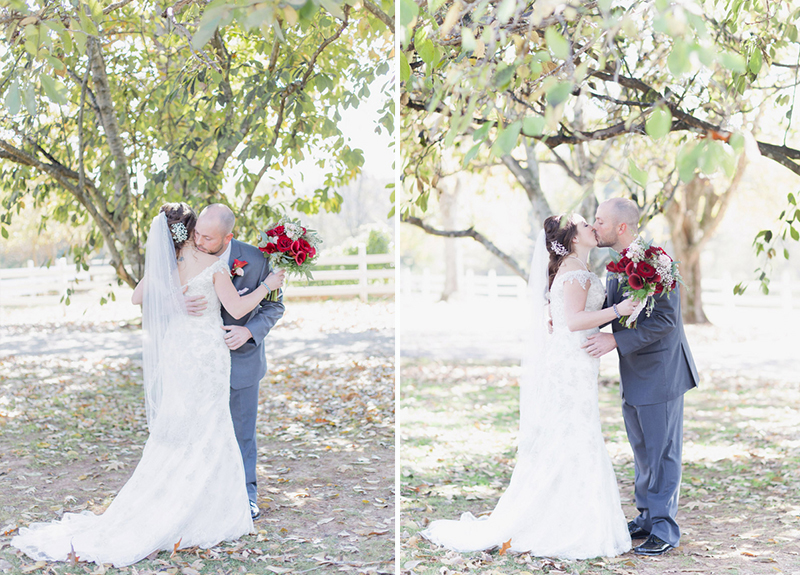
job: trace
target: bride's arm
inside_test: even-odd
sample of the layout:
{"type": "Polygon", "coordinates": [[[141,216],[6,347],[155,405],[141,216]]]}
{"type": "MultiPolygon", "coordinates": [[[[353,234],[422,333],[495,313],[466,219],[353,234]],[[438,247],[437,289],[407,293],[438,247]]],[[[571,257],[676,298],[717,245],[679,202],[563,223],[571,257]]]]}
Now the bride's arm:
{"type": "Polygon", "coordinates": [[[272,290],[281,287],[283,283],[283,272],[272,273],[265,279],[266,287],[263,282],[253,291],[245,295],[239,295],[228,273],[224,272],[218,272],[213,275],[215,291],[222,305],[234,319],[239,319],[255,308],[272,290]]]}
{"type": "MultiPolygon", "coordinates": [[[[590,282],[588,281],[583,285],[576,279],[564,281],[563,289],[564,293],[566,324],[570,331],[579,331],[601,326],[618,318],[613,307],[606,308],[596,311],[589,311],[585,309],[590,282]]],[[[634,306],[632,300],[625,300],[616,306],[617,310],[621,316],[630,315],[634,306]]]]}
{"type": "Polygon", "coordinates": [[[143,301],[145,278],[143,277],[139,282],[135,288],[133,293],[131,299],[132,304],[137,305],[142,305],[143,301]]]}

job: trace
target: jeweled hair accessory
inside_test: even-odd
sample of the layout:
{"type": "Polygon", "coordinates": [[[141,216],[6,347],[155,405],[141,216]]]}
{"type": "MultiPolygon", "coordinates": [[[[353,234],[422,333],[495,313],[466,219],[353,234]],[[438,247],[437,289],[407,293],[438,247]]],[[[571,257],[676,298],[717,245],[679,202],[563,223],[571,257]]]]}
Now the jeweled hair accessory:
{"type": "Polygon", "coordinates": [[[171,225],[170,228],[172,232],[172,237],[175,242],[180,243],[184,242],[188,238],[188,234],[186,226],[182,222],[178,222],[171,225]]]}
{"type": "Polygon", "coordinates": [[[562,244],[555,240],[553,240],[550,245],[553,252],[558,255],[562,257],[568,255],[568,251],[562,244]]]}

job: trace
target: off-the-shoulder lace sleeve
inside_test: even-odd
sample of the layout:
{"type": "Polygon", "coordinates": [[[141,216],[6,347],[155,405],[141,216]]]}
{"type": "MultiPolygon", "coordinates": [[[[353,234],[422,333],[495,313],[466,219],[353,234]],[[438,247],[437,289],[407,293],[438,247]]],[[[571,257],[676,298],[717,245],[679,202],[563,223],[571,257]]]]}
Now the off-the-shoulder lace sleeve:
{"type": "Polygon", "coordinates": [[[583,289],[587,289],[587,284],[590,284],[593,280],[598,279],[595,273],[585,270],[571,270],[573,271],[568,271],[558,274],[554,279],[554,284],[557,282],[563,282],[568,281],[571,283],[577,280],[583,289]]]}
{"type": "Polygon", "coordinates": [[[228,271],[227,263],[223,261],[218,259],[217,261],[209,266],[210,273],[214,274],[223,271],[228,271]]]}

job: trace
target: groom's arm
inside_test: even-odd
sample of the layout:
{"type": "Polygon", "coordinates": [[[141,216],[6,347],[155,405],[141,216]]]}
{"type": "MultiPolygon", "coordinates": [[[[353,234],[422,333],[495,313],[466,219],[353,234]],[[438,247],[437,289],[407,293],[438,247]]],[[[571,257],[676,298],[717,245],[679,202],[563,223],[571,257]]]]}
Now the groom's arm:
{"type": "Polygon", "coordinates": [[[650,316],[646,316],[644,312],[640,315],[636,327],[632,329],[621,329],[613,334],[620,354],[624,356],[642,349],[665,337],[675,329],[680,320],[679,313],[680,287],[666,294],[656,296],[655,305],[650,316]]]}
{"type": "MultiPolygon", "coordinates": [[[[250,319],[245,323],[244,327],[248,329],[256,345],[260,345],[270,331],[284,314],[285,308],[282,302],[282,291],[277,302],[263,300],[259,305],[250,319]]],[[[259,282],[264,281],[272,270],[266,258],[259,278],[259,282]]]]}

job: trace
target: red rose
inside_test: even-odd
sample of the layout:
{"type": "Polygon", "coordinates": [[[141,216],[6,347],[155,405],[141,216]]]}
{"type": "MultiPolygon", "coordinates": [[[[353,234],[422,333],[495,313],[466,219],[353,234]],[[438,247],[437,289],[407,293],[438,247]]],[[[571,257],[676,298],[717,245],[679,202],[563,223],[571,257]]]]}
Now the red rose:
{"type": "Polygon", "coordinates": [[[640,262],[637,266],[636,270],[639,275],[646,280],[651,279],[656,275],[656,271],[654,267],[646,262],[640,262]]]}
{"type": "MultiPolygon", "coordinates": [[[[625,269],[625,273],[629,276],[633,275],[636,273],[635,264],[632,262],[630,262],[626,264],[625,269]]],[[[633,289],[637,289],[639,288],[635,288],[633,289]]]]}
{"type": "Polygon", "coordinates": [[[617,264],[613,260],[607,264],[606,269],[609,272],[613,273],[617,273],[617,264]]]}
{"type": "Polygon", "coordinates": [[[632,289],[637,290],[641,289],[644,285],[644,281],[640,276],[634,273],[628,277],[628,281],[629,285],[632,289]]]}
{"type": "Polygon", "coordinates": [[[307,240],[303,239],[300,239],[299,241],[301,245],[301,251],[307,253],[312,249],[310,244],[307,240]]]}
{"type": "Polygon", "coordinates": [[[661,283],[657,283],[656,285],[655,294],[661,294],[663,291],[663,286],[661,283]]]}
{"type": "Polygon", "coordinates": [[[298,266],[303,264],[306,258],[306,253],[302,252],[301,252],[295,255],[295,262],[296,262],[298,266]]]}
{"type": "MultiPolygon", "coordinates": [[[[275,243],[269,243],[262,251],[266,252],[267,254],[271,254],[276,252],[278,249],[275,243]]],[[[258,248],[261,249],[263,248],[258,248]]]]}
{"type": "Polygon", "coordinates": [[[656,252],[654,247],[650,247],[646,249],[645,253],[645,257],[647,258],[651,258],[656,252]]]}
{"type": "Polygon", "coordinates": [[[307,258],[311,258],[315,257],[316,253],[316,249],[314,247],[310,247],[308,251],[307,252],[307,258]]]}
{"type": "Polygon", "coordinates": [[[622,256],[618,262],[617,263],[617,267],[620,272],[624,271],[629,263],[630,263],[630,259],[626,256],[622,256]]]}
{"type": "Polygon", "coordinates": [[[276,236],[279,236],[284,234],[285,230],[284,226],[280,225],[282,226],[278,226],[272,230],[274,231],[276,236]]]}
{"type": "Polygon", "coordinates": [[[283,235],[278,238],[277,243],[277,249],[282,252],[286,252],[292,249],[292,242],[287,236],[283,235]]]}
{"type": "Polygon", "coordinates": [[[268,230],[266,233],[266,235],[270,237],[274,237],[278,235],[276,231],[273,228],[272,230],[268,230]]]}
{"type": "Polygon", "coordinates": [[[299,240],[296,240],[292,243],[291,248],[291,252],[295,255],[296,255],[302,252],[302,249],[301,244],[299,240]]]}

